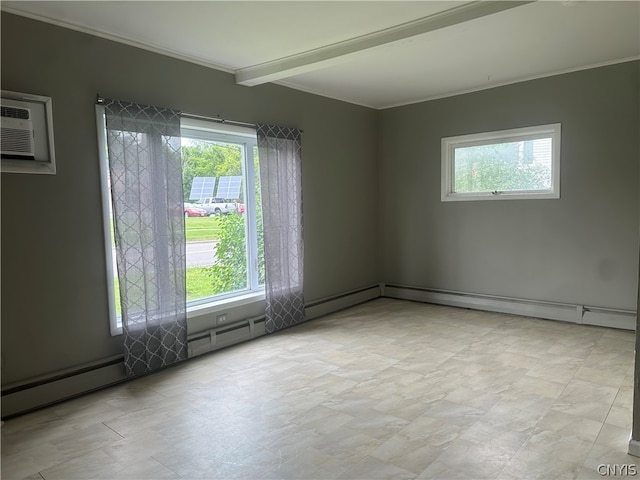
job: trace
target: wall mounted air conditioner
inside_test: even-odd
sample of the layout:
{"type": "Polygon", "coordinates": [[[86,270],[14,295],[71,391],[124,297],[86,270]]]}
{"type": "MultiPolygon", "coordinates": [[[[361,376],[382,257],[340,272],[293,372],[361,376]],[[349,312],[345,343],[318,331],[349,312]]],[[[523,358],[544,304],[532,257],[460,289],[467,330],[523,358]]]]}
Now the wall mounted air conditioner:
{"type": "Polygon", "coordinates": [[[1,134],[0,143],[0,152],[1,158],[23,160],[35,160],[35,153],[34,132],[32,118],[32,112],[27,103],[5,99],[3,99],[0,108],[0,130],[1,134]]]}
{"type": "Polygon", "coordinates": [[[53,133],[52,98],[43,96],[2,90],[0,100],[0,173],[7,173],[56,174],[55,152],[53,133]]]}

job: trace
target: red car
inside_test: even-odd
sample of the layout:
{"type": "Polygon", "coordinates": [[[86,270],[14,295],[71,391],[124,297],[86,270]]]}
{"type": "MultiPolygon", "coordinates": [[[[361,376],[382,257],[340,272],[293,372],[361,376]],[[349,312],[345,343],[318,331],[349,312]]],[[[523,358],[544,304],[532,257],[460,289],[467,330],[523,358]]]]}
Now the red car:
{"type": "Polygon", "coordinates": [[[205,209],[201,208],[189,203],[184,203],[184,213],[185,217],[204,217],[208,216],[208,213],[205,209]]]}

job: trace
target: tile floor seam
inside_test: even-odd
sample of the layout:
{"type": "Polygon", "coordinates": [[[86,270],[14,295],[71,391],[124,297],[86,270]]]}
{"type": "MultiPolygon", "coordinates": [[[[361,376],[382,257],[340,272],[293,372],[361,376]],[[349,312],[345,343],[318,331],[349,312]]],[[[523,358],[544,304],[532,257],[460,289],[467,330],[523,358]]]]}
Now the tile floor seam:
{"type": "Polygon", "coordinates": [[[179,474],[174,470],[170,467],[165,464],[159,459],[154,455],[150,455],[149,457],[157,462],[165,468],[166,468],[176,475],[177,477],[181,479],[184,478],[183,476],[179,474]]]}
{"type": "Polygon", "coordinates": [[[108,425],[104,422],[99,422],[107,428],[112,431],[123,439],[125,439],[125,436],[121,434],[113,428],[108,425]]]}
{"type": "MultiPolygon", "coordinates": [[[[594,449],[598,440],[604,429],[606,424],[606,420],[611,412],[616,399],[620,393],[620,388],[617,389],[616,395],[610,406],[597,434],[589,450],[583,463],[582,468],[588,468],[585,463],[587,463],[591,453],[594,449]]],[[[631,429],[630,432],[631,434],[631,429]]]]}
{"type": "Polygon", "coordinates": [[[46,470],[49,470],[60,466],[82,457],[101,450],[106,446],[101,446],[94,449],[84,452],[80,455],[76,455],[56,464],[47,467],[37,472],[44,480],[48,480],[42,472],[46,470]]]}

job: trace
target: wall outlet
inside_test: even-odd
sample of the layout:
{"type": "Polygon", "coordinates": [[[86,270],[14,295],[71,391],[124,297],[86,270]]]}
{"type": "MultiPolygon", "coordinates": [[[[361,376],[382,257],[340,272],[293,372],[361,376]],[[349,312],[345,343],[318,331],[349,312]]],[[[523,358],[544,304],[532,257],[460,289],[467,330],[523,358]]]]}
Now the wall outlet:
{"type": "Polygon", "coordinates": [[[216,320],[216,324],[219,325],[224,324],[228,322],[228,314],[226,313],[218,315],[217,314],[216,320]]]}

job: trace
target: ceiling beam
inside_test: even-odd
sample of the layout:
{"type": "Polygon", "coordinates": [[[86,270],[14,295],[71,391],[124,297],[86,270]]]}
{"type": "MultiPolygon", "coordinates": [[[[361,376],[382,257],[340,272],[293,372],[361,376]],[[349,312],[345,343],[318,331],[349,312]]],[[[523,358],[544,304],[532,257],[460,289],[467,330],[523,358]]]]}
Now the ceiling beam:
{"type": "Polygon", "coordinates": [[[405,39],[496,13],[527,4],[533,1],[520,1],[485,0],[471,2],[442,12],[351,39],[296,54],[260,64],[236,70],[235,75],[237,84],[248,86],[254,86],[283,79],[289,77],[340,63],[348,60],[347,55],[354,54],[375,47],[405,39]]]}

